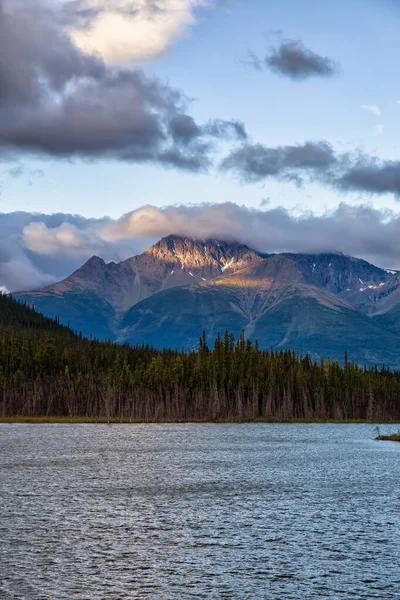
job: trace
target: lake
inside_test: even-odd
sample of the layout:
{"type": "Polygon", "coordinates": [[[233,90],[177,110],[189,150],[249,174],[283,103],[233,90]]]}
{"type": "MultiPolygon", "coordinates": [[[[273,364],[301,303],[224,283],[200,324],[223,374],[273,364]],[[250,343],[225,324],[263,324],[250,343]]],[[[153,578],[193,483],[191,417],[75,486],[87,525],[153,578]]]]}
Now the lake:
{"type": "MultiPolygon", "coordinates": [[[[286,424],[28,425],[0,425],[0,598],[32,600],[181,599],[191,598],[260,600],[265,599],[321,599],[400,598],[400,444],[375,441],[372,425],[286,424]]],[[[397,427],[381,426],[382,432],[395,431],[397,427]]]]}

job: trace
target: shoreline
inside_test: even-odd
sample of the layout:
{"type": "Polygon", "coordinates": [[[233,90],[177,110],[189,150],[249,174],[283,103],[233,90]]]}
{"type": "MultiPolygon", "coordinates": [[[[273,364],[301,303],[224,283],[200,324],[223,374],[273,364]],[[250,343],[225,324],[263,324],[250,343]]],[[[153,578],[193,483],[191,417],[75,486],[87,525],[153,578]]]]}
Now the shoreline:
{"type": "MultiPolygon", "coordinates": [[[[18,416],[16,417],[4,417],[0,418],[0,424],[124,424],[128,425],[143,424],[247,424],[251,423],[258,424],[357,424],[380,425],[393,425],[400,424],[400,421],[376,421],[351,419],[349,420],[328,420],[308,419],[286,420],[244,419],[222,419],[174,420],[166,420],[162,419],[158,420],[128,419],[116,419],[81,417],[28,417],[18,416]]],[[[376,438],[378,440],[400,441],[400,434],[393,434],[389,435],[381,435],[376,438]]]]}
{"type": "Polygon", "coordinates": [[[379,441],[385,441],[400,442],[400,433],[396,433],[398,434],[380,435],[376,438],[379,441]]]}

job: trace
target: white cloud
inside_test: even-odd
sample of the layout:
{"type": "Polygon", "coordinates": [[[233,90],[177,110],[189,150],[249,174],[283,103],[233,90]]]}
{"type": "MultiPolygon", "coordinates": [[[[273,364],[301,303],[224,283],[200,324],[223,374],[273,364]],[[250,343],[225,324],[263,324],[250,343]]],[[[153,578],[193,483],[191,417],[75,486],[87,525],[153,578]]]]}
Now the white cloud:
{"type": "Polygon", "coordinates": [[[381,116],[382,113],[381,110],[378,105],[374,104],[364,104],[360,106],[361,108],[366,110],[372,113],[377,116],[381,116]]]}
{"type": "Polygon", "coordinates": [[[22,231],[24,244],[30,251],[43,255],[55,255],[61,253],[67,252],[71,255],[84,256],[88,247],[95,246],[95,238],[92,236],[90,227],[86,227],[84,230],[80,229],[75,225],[70,223],[63,223],[57,227],[48,228],[44,222],[33,222],[26,226],[22,231]]]}
{"type": "MultiPolygon", "coordinates": [[[[80,0],[79,7],[90,11],[91,17],[86,20],[84,26],[79,20],[73,21],[70,27],[71,34],[76,44],[83,50],[90,53],[99,53],[107,62],[116,63],[129,62],[136,59],[150,58],[162,54],[172,42],[188,34],[189,29],[195,22],[194,9],[199,6],[204,6],[208,5],[208,0],[144,0],[113,0],[109,2],[105,0],[80,0]]],[[[70,0],[60,0],[63,2],[71,5],[70,0]]]]}
{"type": "Polygon", "coordinates": [[[385,126],[383,125],[385,124],[377,124],[374,129],[374,133],[377,135],[382,135],[384,131],[385,126]]]}

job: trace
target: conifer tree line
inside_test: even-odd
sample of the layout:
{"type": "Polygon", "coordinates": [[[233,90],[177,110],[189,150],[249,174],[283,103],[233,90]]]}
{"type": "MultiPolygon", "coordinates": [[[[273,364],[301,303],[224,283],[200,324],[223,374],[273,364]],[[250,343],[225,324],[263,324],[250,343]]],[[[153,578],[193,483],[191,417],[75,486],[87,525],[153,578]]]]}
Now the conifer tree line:
{"type": "Polygon", "coordinates": [[[323,360],[316,362],[291,350],[262,350],[243,335],[237,340],[227,332],[209,343],[203,333],[196,351],[158,350],[148,346],[132,346],[86,339],[58,323],[58,319],[49,319],[4,294],[0,299],[0,417],[78,417],[149,421],[158,420],[249,420],[258,419],[285,421],[305,419],[310,420],[400,420],[400,373],[381,368],[359,366],[348,361],[346,356],[342,367],[337,361],[323,360]]]}

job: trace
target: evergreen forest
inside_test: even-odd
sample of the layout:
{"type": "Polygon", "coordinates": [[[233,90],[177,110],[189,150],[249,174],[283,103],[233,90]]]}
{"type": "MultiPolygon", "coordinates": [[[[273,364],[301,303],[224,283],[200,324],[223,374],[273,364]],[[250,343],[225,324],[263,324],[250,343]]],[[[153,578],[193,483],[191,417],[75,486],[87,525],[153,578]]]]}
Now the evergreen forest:
{"type": "Polygon", "coordinates": [[[357,420],[380,421],[400,420],[400,374],[381,367],[365,367],[352,363],[345,355],[343,364],[328,359],[315,362],[308,356],[300,356],[295,350],[283,349],[260,350],[256,342],[245,339],[244,333],[237,340],[226,331],[211,341],[201,334],[197,351],[158,350],[146,345],[134,347],[85,338],[9,296],[0,295],[0,418],[37,417],[81,418],[132,421],[192,421],[255,420],[280,421],[315,420],[357,420]]]}

